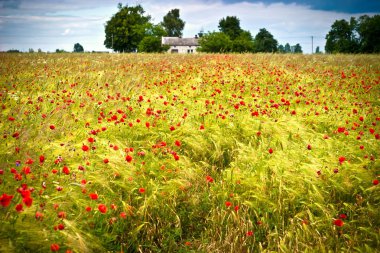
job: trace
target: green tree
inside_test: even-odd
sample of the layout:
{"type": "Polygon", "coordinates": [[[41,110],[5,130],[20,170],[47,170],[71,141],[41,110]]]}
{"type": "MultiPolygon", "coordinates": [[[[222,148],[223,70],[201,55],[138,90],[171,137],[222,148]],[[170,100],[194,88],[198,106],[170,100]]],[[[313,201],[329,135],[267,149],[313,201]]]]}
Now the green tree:
{"type": "Polygon", "coordinates": [[[358,37],[357,39],[355,31],[357,24],[356,19],[352,17],[350,22],[343,20],[336,20],[331,27],[331,29],[326,36],[326,42],[325,51],[328,53],[354,53],[358,52],[359,48],[358,37]]]}
{"type": "Polygon", "coordinates": [[[213,33],[209,33],[202,35],[204,36],[199,39],[199,43],[200,47],[199,46],[198,51],[203,52],[207,52],[220,53],[227,52],[231,50],[232,43],[230,38],[225,33],[219,32],[211,32],[213,33]]]}
{"type": "Polygon", "coordinates": [[[372,17],[370,17],[366,15],[359,17],[359,22],[357,31],[360,36],[360,52],[365,53],[379,53],[380,51],[380,15],[376,15],[372,17]]]}
{"type": "Polygon", "coordinates": [[[318,46],[317,45],[315,52],[317,54],[322,53],[320,51],[320,47],[318,46]]]}
{"type": "Polygon", "coordinates": [[[277,49],[278,52],[281,53],[285,53],[285,49],[283,45],[281,44],[280,44],[277,49]]]}
{"type": "Polygon", "coordinates": [[[164,27],[168,36],[173,37],[178,37],[182,36],[182,32],[184,28],[185,24],[185,23],[180,17],[180,10],[178,9],[173,9],[167,13],[163,18],[162,26],[164,27]]]}
{"type": "Polygon", "coordinates": [[[164,28],[160,25],[154,25],[150,24],[147,30],[146,35],[141,41],[138,46],[138,51],[141,52],[150,52],[148,53],[157,52],[163,52],[168,50],[169,46],[165,45],[163,46],[161,42],[161,38],[164,36],[168,36],[164,28]]]}
{"type": "Polygon", "coordinates": [[[286,43],[284,49],[285,53],[291,53],[291,48],[289,43],[286,43]]]}
{"type": "Polygon", "coordinates": [[[133,6],[135,7],[123,6],[119,3],[118,7],[119,11],[112,16],[110,20],[106,22],[105,29],[106,38],[105,39],[104,44],[106,47],[118,52],[135,52],[137,49],[139,44],[146,35],[146,31],[149,26],[149,22],[151,18],[149,15],[145,16],[144,15],[145,12],[141,5],[133,6]]]}
{"type": "Polygon", "coordinates": [[[255,37],[255,52],[276,52],[278,43],[276,39],[274,39],[273,35],[268,31],[264,28],[263,27],[255,37]]]}
{"type": "Polygon", "coordinates": [[[294,46],[294,53],[303,53],[301,45],[298,43],[294,46]]]}
{"type": "Polygon", "coordinates": [[[248,31],[242,31],[239,36],[232,41],[231,47],[231,51],[233,52],[237,52],[241,53],[246,52],[253,52],[254,48],[254,45],[252,36],[250,32],[248,31]]]}
{"type": "Polygon", "coordinates": [[[74,43],[74,48],[73,52],[84,52],[84,49],[82,45],[78,43],[76,43],[75,45],[74,43]]]}
{"type": "Polygon", "coordinates": [[[240,20],[235,16],[227,16],[227,17],[220,20],[218,28],[219,28],[220,32],[222,32],[229,36],[231,40],[235,40],[243,31],[240,26],[240,20]]]}

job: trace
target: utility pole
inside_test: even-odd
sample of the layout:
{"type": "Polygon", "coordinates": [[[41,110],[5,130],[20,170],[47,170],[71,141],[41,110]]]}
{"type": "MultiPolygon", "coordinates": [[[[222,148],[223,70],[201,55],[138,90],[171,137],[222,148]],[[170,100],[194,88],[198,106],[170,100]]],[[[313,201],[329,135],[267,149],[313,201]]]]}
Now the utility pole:
{"type": "Polygon", "coordinates": [[[313,36],[311,36],[311,40],[312,44],[311,42],[312,46],[312,55],[314,53],[313,46],[313,36]]]}

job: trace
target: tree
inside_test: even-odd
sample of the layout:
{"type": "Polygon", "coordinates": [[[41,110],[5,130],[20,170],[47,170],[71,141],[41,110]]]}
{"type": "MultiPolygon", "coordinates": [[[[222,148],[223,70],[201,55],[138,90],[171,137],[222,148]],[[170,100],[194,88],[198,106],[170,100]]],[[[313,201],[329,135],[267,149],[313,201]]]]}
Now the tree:
{"type": "Polygon", "coordinates": [[[286,43],[284,49],[285,53],[291,53],[291,48],[289,43],[286,43]]]}
{"type": "Polygon", "coordinates": [[[232,44],[232,43],[229,37],[225,33],[219,32],[214,32],[203,35],[199,40],[199,42],[200,48],[199,46],[198,51],[203,52],[208,52],[219,53],[226,52],[230,51],[232,44]]]}
{"type": "Polygon", "coordinates": [[[278,52],[281,53],[285,53],[285,49],[283,45],[280,44],[277,49],[278,52]]]}
{"type": "Polygon", "coordinates": [[[29,48],[29,53],[34,53],[34,49],[33,48],[29,48]]]}
{"type": "Polygon", "coordinates": [[[106,47],[118,52],[135,52],[137,49],[139,44],[146,35],[146,30],[149,25],[149,22],[151,18],[150,16],[144,16],[145,12],[141,5],[139,5],[132,7],[127,6],[127,5],[123,7],[121,3],[118,4],[119,11],[112,16],[110,20],[106,22],[105,29],[106,38],[105,39],[104,44],[106,47]]]}
{"type": "Polygon", "coordinates": [[[73,52],[79,53],[80,52],[84,52],[84,49],[82,45],[78,43],[76,43],[75,45],[74,43],[74,48],[73,52]]]}
{"type": "Polygon", "coordinates": [[[318,46],[317,45],[315,53],[318,54],[322,53],[320,51],[320,47],[318,46]]]}
{"type": "Polygon", "coordinates": [[[294,47],[294,53],[303,53],[302,48],[298,42],[294,47]]]}
{"type": "Polygon", "coordinates": [[[243,31],[240,26],[240,20],[235,16],[227,16],[227,17],[220,20],[218,28],[219,28],[220,32],[222,32],[229,36],[231,40],[235,40],[243,31]]]}
{"type": "Polygon", "coordinates": [[[178,37],[182,36],[182,32],[184,28],[185,24],[185,22],[181,19],[180,18],[180,10],[178,9],[173,9],[167,13],[163,18],[162,26],[164,27],[166,31],[168,36],[173,37],[178,37]]]}
{"type": "Polygon", "coordinates": [[[254,45],[251,33],[248,31],[242,31],[239,36],[232,41],[231,50],[233,52],[243,53],[244,52],[253,52],[254,48],[254,45]]]}
{"type": "Polygon", "coordinates": [[[328,53],[354,53],[358,52],[359,48],[359,44],[358,39],[355,34],[355,30],[357,25],[356,19],[352,17],[349,23],[345,20],[336,20],[331,27],[331,29],[326,36],[326,42],[325,51],[328,53]]]}
{"type": "Polygon", "coordinates": [[[372,17],[365,15],[359,18],[359,22],[357,31],[360,36],[360,52],[365,53],[379,53],[380,51],[380,15],[375,15],[372,17]]]}
{"type": "Polygon", "coordinates": [[[161,40],[162,37],[167,35],[167,34],[164,28],[160,25],[154,25],[150,24],[148,29],[147,30],[146,35],[141,41],[138,46],[138,51],[141,52],[150,52],[148,53],[155,52],[161,52],[166,51],[168,50],[170,46],[165,45],[165,46],[162,45],[161,40]]]}
{"type": "Polygon", "coordinates": [[[277,44],[278,44],[277,40],[275,40],[272,34],[264,28],[263,27],[255,37],[255,51],[258,52],[276,52],[277,50],[277,44]]]}

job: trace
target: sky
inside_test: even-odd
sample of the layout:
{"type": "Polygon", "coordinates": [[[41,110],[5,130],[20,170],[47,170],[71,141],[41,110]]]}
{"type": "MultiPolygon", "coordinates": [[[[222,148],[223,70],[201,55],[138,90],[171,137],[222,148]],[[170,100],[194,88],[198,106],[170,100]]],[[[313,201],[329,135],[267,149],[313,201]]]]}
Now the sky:
{"type": "Polygon", "coordinates": [[[288,43],[292,45],[299,43],[305,53],[309,53],[318,46],[324,52],[325,38],[335,20],[344,19],[348,20],[352,17],[380,14],[380,0],[347,0],[343,1],[325,0],[234,0],[190,0],[186,1],[172,0],[135,0],[131,1],[111,0],[0,0],[0,51],[15,49],[26,51],[31,49],[54,52],[57,48],[72,51],[75,43],[79,43],[83,46],[85,51],[111,51],[103,45],[105,37],[104,25],[118,10],[117,6],[120,1],[124,5],[132,6],[139,4],[143,7],[146,13],[151,16],[153,24],[158,24],[170,10],[176,8],[180,9],[180,18],[186,22],[182,37],[192,37],[200,31],[208,32],[217,31],[219,20],[228,16],[235,16],[239,18],[241,28],[250,31],[254,37],[261,28],[266,28],[280,44],[288,43]]]}

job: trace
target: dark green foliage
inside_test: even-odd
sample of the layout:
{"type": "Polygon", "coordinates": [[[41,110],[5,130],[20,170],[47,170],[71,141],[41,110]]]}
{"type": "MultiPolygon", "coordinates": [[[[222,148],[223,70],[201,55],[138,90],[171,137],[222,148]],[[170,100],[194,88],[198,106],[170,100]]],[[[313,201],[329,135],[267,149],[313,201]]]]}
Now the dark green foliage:
{"type": "Polygon", "coordinates": [[[355,18],[351,18],[350,23],[345,20],[336,20],[332,26],[330,31],[326,36],[326,44],[325,48],[326,52],[331,53],[354,53],[358,52],[359,46],[358,40],[355,35],[354,30],[357,25],[355,18]]]}
{"type": "Polygon", "coordinates": [[[331,27],[331,29],[326,36],[326,44],[325,49],[327,53],[380,53],[380,15],[375,15],[372,17],[365,15],[357,19],[351,17],[350,21],[343,20],[336,20],[331,27]]]}
{"type": "Polygon", "coordinates": [[[298,42],[294,47],[294,53],[303,53],[302,48],[298,42]]]}
{"type": "Polygon", "coordinates": [[[74,48],[73,52],[84,52],[84,49],[82,45],[78,43],[77,42],[74,46],[74,48]]]}
{"type": "Polygon", "coordinates": [[[360,37],[360,51],[363,53],[379,53],[380,51],[380,15],[376,15],[372,17],[370,17],[366,15],[359,17],[359,26],[357,32],[359,33],[360,37]]]}
{"type": "Polygon", "coordinates": [[[163,22],[161,24],[164,28],[168,36],[173,37],[178,37],[182,36],[182,32],[184,28],[185,24],[185,22],[181,19],[180,18],[180,10],[178,9],[173,9],[167,13],[163,18],[163,22]]]}
{"type": "Polygon", "coordinates": [[[218,28],[219,28],[220,32],[222,32],[229,36],[231,40],[235,40],[236,38],[240,36],[240,35],[243,31],[240,27],[240,20],[235,16],[227,16],[227,17],[220,20],[218,28]]]}
{"type": "Polygon", "coordinates": [[[214,53],[229,52],[231,49],[232,43],[229,37],[225,33],[219,32],[214,32],[203,35],[203,37],[199,39],[200,48],[198,50],[202,52],[210,52],[214,53]]]}
{"type": "Polygon", "coordinates": [[[274,39],[273,35],[268,31],[264,28],[262,28],[256,36],[255,39],[255,52],[276,52],[277,50],[277,45],[278,43],[276,39],[274,39]]]}
{"type": "Polygon", "coordinates": [[[119,11],[106,23],[105,28],[106,40],[105,38],[104,44],[106,47],[118,52],[135,52],[137,49],[139,44],[146,35],[146,31],[149,26],[149,22],[151,18],[149,15],[145,16],[144,15],[145,12],[141,5],[139,5],[132,7],[126,6],[122,7],[119,3],[119,11]]]}

